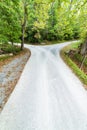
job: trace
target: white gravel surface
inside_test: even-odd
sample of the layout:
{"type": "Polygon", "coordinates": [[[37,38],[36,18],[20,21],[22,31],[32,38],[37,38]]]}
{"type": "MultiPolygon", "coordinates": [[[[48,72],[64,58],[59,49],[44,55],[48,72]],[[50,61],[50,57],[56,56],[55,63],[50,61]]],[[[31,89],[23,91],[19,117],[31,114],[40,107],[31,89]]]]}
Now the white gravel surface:
{"type": "Polygon", "coordinates": [[[18,80],[23,69],[25,64],[26,64],[27,61],[29,57],[29,54],[27,53],[24,55],[20,56],[20,58],[18,57],[15,58],[11,61],[5,65],[4,64],[0,72],[0,112],[1,112],[10,94],[14,88],[16,86],[14,86],[18,80]]]}
{"type": "Polygon", "coordinates": [[[72,72],[65,64],[60,57],[59,53],[61,48],[67,44],[69,44],[70,43],[65,43],[63,44],[55,45],[43,47],[44,46],[32,46],[27,45],[25,46],[31,50],[31,57],[27,63],[20,79],[14,91],[10,97],[2,112],[0,116],[0,130],[87,130],[87,96],[86,91],[83,87],[79,80],[77,78],[72,72]]]}

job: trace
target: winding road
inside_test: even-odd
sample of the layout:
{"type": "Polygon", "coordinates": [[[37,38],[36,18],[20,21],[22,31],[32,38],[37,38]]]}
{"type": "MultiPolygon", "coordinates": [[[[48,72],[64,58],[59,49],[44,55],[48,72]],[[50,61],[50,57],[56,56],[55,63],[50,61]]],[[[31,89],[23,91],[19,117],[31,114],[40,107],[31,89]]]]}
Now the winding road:
{"type": "Polygon", "coordinates": [[[31,56],[25,67],[20,79],[4,108],[1,114],[0,115],[0,130],[87,130],[87,93],[78,79],[66,65],[61,58],[59,53],[61,48],[68,44],[70,44],[70,42],[66,43],[53,45],[45,46],[40,46],[24,45],[31,50],[31,56]]]}

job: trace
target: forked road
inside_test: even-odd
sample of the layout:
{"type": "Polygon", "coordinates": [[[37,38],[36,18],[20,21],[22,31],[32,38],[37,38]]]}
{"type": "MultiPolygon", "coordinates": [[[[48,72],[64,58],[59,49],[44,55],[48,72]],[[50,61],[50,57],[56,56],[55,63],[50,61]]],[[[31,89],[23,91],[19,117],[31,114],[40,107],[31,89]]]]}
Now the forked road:
{"type": "Polygon", "coordinates": [[[25,67],[21,77],[16,87],[5,106],[4,109],[0,115],[0,130],[87,130],[87,96],[86,92],[82,86],[80,82],[72,72],[65,64],[60,57],[59,53],[61,48],[67,44],[70,44],[68,43],[63,43],[65,44],[54,45],[42,47],[38,46],[31,46],[27,45],[25,46],[31,50],[31,57],[27,63],[25,67]]]}

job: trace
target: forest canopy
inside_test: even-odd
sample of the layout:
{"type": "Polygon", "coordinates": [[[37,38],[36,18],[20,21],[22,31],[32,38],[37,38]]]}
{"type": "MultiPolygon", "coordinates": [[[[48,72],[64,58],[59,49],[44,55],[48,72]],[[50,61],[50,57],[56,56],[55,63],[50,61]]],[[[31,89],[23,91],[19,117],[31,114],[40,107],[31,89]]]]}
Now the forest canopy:
{"type": "Polygon", "coordinates": [[[82,39],[86,39],[87,35],[87,1],[85,0],[40,0],[1,0],[0,3],[0,41],[1,43],[5,42],[4,43],[9,41],[13,43],[16,42],[21,42],[21,48],[23,48],[24,41],[26,41],[30,43],[42,42],[44,40],[52,41],[53,40],[58,40],[60,41],[65,40],[82,39]]]}

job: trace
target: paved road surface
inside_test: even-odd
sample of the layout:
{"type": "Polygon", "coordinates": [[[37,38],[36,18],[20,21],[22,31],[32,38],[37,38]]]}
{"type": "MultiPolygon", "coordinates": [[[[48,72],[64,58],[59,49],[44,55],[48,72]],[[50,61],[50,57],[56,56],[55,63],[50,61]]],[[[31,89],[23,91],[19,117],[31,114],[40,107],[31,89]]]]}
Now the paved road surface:
{"type": "Polygon", "coordinates": [[[60,57],[59,52],[62,47],[70,43],[63,43],[65,44],[58,45],[54,45],[45,47],[35,46],[30,46],[26,45],[26,47],[31,49],[32,54],[30,59],[27,63],[20,79],[14,91],[10,97],[5,107],[0,116],[0,130],[87,130],[87,97],[86,92],[82,86],[80,82],[74,75],[71,71],[64,63],[60,57]]]}

